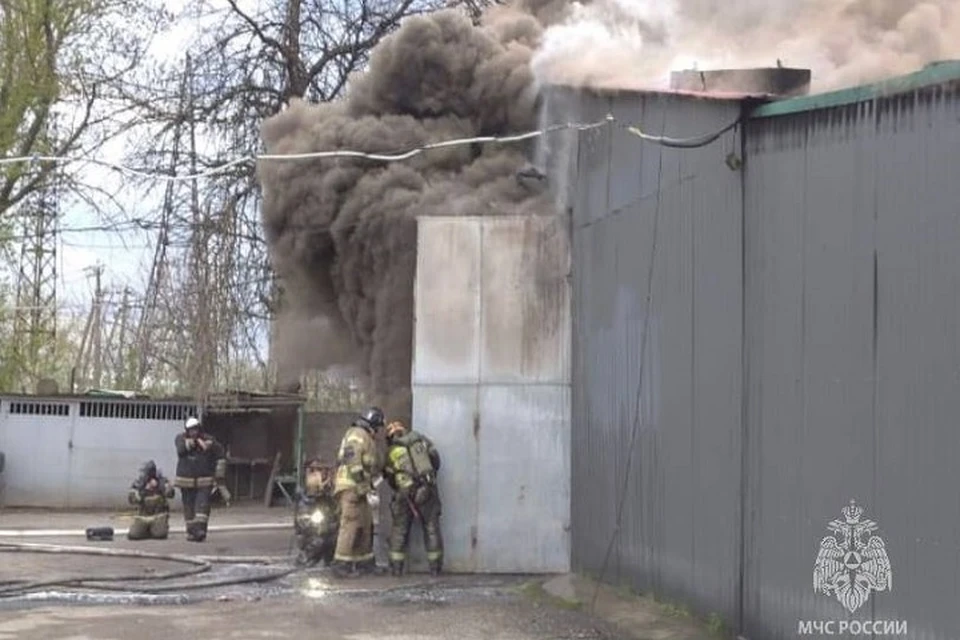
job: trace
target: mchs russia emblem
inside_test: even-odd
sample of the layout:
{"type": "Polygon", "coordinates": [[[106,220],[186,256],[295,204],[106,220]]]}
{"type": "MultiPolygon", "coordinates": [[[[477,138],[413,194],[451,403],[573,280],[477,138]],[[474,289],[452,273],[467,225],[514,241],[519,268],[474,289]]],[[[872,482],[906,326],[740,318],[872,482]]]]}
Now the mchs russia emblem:
{"type": "Polygon", "coordinates": [[[891,566],[883,540],[878,536],[872,534],[880,528],[873,520],[862,519],[863,509],[852,500],[842,511],[843,520],[832,520],[827,527],[834,535],[828,535],[822,539],[813,574],[813,583],[815,592],[835,597],[842,606],[852,613],[858,609],[869,599],[871,592],[891,590],[892,584],[891,566]]]}

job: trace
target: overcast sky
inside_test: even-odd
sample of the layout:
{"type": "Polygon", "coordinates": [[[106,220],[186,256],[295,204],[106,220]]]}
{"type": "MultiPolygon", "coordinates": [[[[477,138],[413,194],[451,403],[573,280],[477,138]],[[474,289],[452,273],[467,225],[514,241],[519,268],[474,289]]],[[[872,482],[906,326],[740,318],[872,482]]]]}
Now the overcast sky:
{"type": "MultiPolygon", "coordinates": [[[[155,247],[156,231],[70,231],[79,228],[102,226],[104,222],[94,210],[80,203],[71,205],[69,209],[63,211],[60,225],[62,230],[58,244],[58,294],[62,311],[69,314],[80,313],[87,309],[94,289],[92,277],[84,270],[99,263],[104,265],[103,286],[118,291],[127,286],[140,290],[145,288],[155,247]]],[[[115,195],[131,217],[156,219],[161,202],[162,189],[154,189],[149,198],[129,187],[123,187],[116,171],[94,165],[84,165],[83,170],[99,184],[115,195]]],[[[152,57],[173,62],[181,61],[188,43],[199,26],[195,21],[190,22],[178,20],[170,30],[155,38],[149,52],[152,57]]],[[[96,157],[121,165],[128,140],[122,136],[110,141],[96,153],[96,157]]],[[[167,9],[178,14],[184,6],[184,0],[167,0],[167,9]]]]}

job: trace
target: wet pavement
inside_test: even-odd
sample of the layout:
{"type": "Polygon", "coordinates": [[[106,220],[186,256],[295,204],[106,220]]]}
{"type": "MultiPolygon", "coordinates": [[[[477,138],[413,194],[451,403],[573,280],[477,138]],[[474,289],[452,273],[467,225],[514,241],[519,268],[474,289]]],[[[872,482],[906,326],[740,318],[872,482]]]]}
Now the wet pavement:
{"type": "MultiPolygon", "coordinates": [[[[104,550],[130,550],[192,556],[194,565],[162,559],[0,551],[0,640],[23,638],[31,640],[228,639],[305,637],[335,640],[428,640],[447,638],[460,640],[637,639],[699,640],[709,637],[667,620],[653,608],[610,596],[593,616],[583,605],[548,596],[540,585],[550,577],[446,575],[434,579],[425,574],[337,579],[325,568],[317,567],[291,572],[292,530],[212,532],[204,544],[191,543],[176,533],[167,540],[132,542],[122,538],[107,542],[88,542],[82,537],[0,538],[0,543],[57,544],[104,550]],[[111,575],[139,579],[97,584],[95,589],[48,585],[17,594],[11,589],[31,580],[103,579],[111,575]],[[186,578],[158,579],[159,575],[196,567],[197,557],[208,556],[203,572],[186,578]],[[231,562],[212,562],[209,556],[228,556],[231,562]],[[259,576],[280,576],[273,580],[253,581],[259,576]]],[[[212,519],[221,523],[281,521],[290,517],[286,509],[273,508],[265,515],[235,511],[212,519]]],[[[83,528],[82,523],[106,520],[88,514],[54,515],[60,528],[83,528]]],[[[32,513],[20,517],[38,527],[51,526],[32,513]]],[[[14,528],[6,514],[0,514],[0,527],[14,528]]]]}
{"type": "MultiPolygon", "coordinates": [[[[9,638],[91,640],[203,638],[277,638],[302,637],[338,640],[400,640],[448,638],[467,640],[536,640],[576,638],[607,640],[625,637],[610,624],[580,612],[532,601],[522,592],[523,577],[412,576],[401,579],[378,577],[336,580],[325,571],[315,569],[267,584],[155,596],[97,593],[78,598],[46,592],[16,602],[17,611],[0,609],[0,640],[9,638]],[[58,599],[60,606],[51,606],[51,599],[58,599]]],[[[249,571],[251,567],[230,567],[230,571],[249,571]]]]}

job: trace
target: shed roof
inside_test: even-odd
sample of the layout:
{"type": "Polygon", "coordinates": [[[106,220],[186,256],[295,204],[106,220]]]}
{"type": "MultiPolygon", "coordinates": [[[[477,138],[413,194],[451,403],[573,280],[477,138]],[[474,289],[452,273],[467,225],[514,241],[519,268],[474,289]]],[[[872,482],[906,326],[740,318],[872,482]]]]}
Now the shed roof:
{"type": "Polygon", "coordinates": [[[306,403],[307,398],[301,395],[288,393],[270,393],[234,390],[209,394],[204,403],[205,412],[210,413],[234,412],[251,410],[275,409],[285,407],[297,407],[306,403]]]}
{"type": "Polygon", "coordinates": [[[960,61],[944,61],[929,64],[919,71],[873,83],[840,90],[780,100],[758,106],[751,114],[751,118],[765,118],[865,102],[879,98],[889,97],[943,84],[960,82],[960,61]]]}
{"type": "Polygon", "coordinates": [[[152,397],[144,395],[126,395],[122,394],[97,392],[93,393],[71,393],[39,394],[15,392],[0,392],[0,399],[12,401],[61,402],[67,401],[84,402],[92,402],[126,404],[197,404],[196,398],[181,396],[152,397]]]}
{"type": "Polygon", "coordinates": [[[138,393],[107,390],[94,390],[84,393],[68,393],[43,395],[20,393],[0,393],[0,398],[16,401],[44,401],[48,402],[79,401],[91,401],[121,404],[177,404],[202,405],[206,411],[231,411],[249,409],[265,409],[285,407],[296,407],[305,403],[307,398],[298,394],[256,392],[252,391],[233,390],[211,393],[201,402],[196,398],[180,396],[166,397],[152,397],[138,393]]]}

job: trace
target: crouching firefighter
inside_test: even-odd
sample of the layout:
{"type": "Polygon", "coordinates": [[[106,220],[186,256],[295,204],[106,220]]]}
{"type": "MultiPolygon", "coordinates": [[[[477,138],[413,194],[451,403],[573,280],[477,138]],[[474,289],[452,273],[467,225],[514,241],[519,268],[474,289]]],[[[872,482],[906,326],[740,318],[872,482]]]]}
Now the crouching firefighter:
{"type": "Polygon", "coordinates": [[[340,523],[332,568],[337,575],[342,576],[352,572],[363,573],[378,572],[373,549],[373,522],[371,506],[368,501],[368,495],[373,489],[372,480],[379,475],[376,446],[374,436],[384,425],[384,416],[381,409],[374,406],[363,413],[346,432],[339,447],[337,459],[338,464],[334,491],[340,506],[340,523]]]}
{"type": "Polygon", "coordinates": [[[201,431],[201,423],[197,418],[191,417],[186,420],[184,433],[178,434],[175,438],[175,444],[178,456],[175,484],[181,491],[187,537],[188,541],[203,542],[206,537],[211,505],[211,494],[216,482],[224,479],[226,467],[223,447],[210,435],[201,431]]]}
{"type": "Polygon", "coordinates": [[[411,526],[414,518],[420,520],[431,575],[438,575],[442,569],[443,543],[440,526],[441,504],[437,483],[437,476],[441,462],[439,454],[430,439],[414,430],[409,430],[401,421],[393,421],[387,428],[388,451],[384,475],[394,492],[391,507],[392,524],[389,551],[391,574],[402,575],[404,570],[411,526]]]}
{"type": "Polygon", "coordinates": [[[294,518],[299,554],[296,561],[299,565],[313,566],[322,560],[327,565],[332,564],[339,525],[340,510],[334,495],[334,468],[325,465],[318,459],[313,459],[307,464],[303,488],[296,503],[294,518]]]}
{"type": "Polygon", "coordinates": [[[168,500],[174,497],[174,488],[158,469],[154,461],[150,460],[143,465],[139,475],[132,484],[128,496],[130,504],[137,506],[138,510],[128,530],[127,536],[129,540],[156,539],[167,539],[169,530],[169,507],[168,500]]]}

